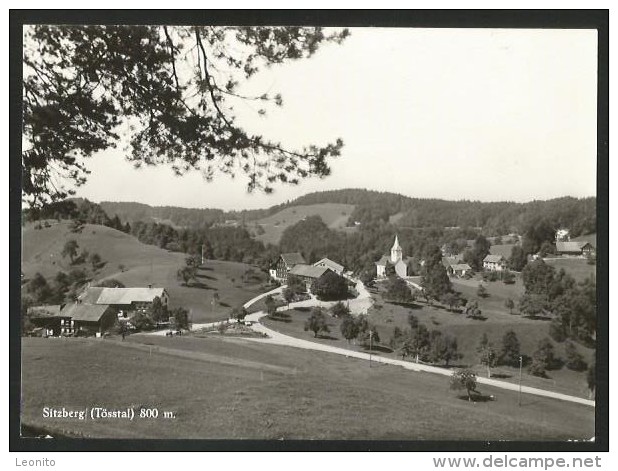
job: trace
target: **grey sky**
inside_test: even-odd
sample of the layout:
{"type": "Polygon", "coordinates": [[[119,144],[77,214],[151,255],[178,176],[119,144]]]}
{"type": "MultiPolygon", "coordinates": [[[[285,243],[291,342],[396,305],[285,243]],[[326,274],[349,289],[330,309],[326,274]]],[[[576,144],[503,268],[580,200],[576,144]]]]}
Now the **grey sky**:
{"type": "Polygon", "coordinates": [[[282,92],[284,108],[275,109],[265,118],[260,118],[246,105],[238,105],[236,109],[247,128],[290,146],[322,144],[341,137],[345,144],[341,158],[332,162],[332,175],[324,179],[309,179],[296,187],[276,186],[274,195],[246,194],[246,180],[221,176],[208,184],[198,172],[176,178],[168,167],[133,169],[120,150],[106,151],[86,162],[92,172],[86,185],[78,189],[78,195],[94,200],[135,201],[151,204],[232,209],[268,207],[309,192],[354,187],[396,192],[415,197],[524,201],[570,195],[579,197],[596,195],[596,126],[597,36],[594,30],[516,30],[376,29],[355,29],[342,46],[328,45],[310,59],[268,69],[246,84],[245,93],[282,92]]]}

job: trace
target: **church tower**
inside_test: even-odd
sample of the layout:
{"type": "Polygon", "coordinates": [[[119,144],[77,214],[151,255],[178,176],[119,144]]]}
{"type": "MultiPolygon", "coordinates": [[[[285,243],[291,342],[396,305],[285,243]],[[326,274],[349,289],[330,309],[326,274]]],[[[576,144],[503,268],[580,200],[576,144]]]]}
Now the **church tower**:
{"type": "Polygon", "coordinates": [[[396,235],[393,247],[391,249],[391,263],[395,264],[396,263],[401,260],[402,260],[403,256],[402,249],[398,241],[398,236],[396,235]]]}

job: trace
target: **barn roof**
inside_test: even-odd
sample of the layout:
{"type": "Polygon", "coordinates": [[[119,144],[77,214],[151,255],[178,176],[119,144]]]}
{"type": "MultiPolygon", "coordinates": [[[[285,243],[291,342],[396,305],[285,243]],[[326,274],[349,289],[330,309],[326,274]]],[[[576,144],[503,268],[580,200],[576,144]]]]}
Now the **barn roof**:
{"type": "Polygon", "coordinates": [[[62,312],[63,316],[70,317],[75,321],[98,322],[109,307],[108,305],[75,303],[76,304],[67,305],[62,312]]]}
{"type": "Polygon", "coordinates": [[[455,264],[451,265],[451,267],[454,271],[471,270],[471,268],[468,264],[464,263],[465,264],[455,264]]]}
{"type": "Polygon", "coordinates": [[[342,265],[327,258],[324,258],[313,264],[314,266],[318,266],[319,264],[323,264],[335,271],[343,271],[344,267],[342,265]]]}
{"type": "Polygon", "coordinates": [[[292,268],[289,274],[306,277],[313,278],[319,278],[325,273],[330,270],[330,268],[321,266],[320,267],[302,264],[298,264],[292,268]]]}
{"type": "Polygon", "coordinates": [[[33,306],[28,308],[27,312],[29,316],[36,317],[63,317],[63,314],[61,314],[62,306],[60,305],[42,305],[40,306],[33,306]]]}
{"type": "Polygon", "coordinates": [[[80,301],[84,304],[124,305],[128,305],[134,302],[152,302],[155,297],[162,297],[165,288],[147,288],[142,287],[128,288],[108,288],[95,287],[86,289],[84,293],[79,297],[80,301]]]}
{"type": "Polygon", "coordinates": [[[592,245],[585,241],[572,241],[568,242],[556,242],[556,250],[559,252],[579,252],[587,245],[592,245]]]}
{"type": "Polygon", "coordinates": [[[105,287],[95,304],[124,305],[128,305],[134,302],[152,302],[156,296],[157,297],[161,298],[164,292],[164,288],[147,288],[139,287],[137,288],[106,288],[105,287]]]}
{"type": "Polygon", "coordinates": [[[281,257],[286,265],[289,266],[293,266],[299,264],[305,264],[306,262],[301,254],[297,252],[293,252],[295,253],[287,253],[281,254],[281,257]]]}
{"type": "Polygon", "coordinates": [[[503,261],[505,261],[505,257],[504,257],[501,255],[496,255],[488,254],[484,259],[483,261],[486,262],[495,263],[499,263],[503,261]]]}
{"type": "Polygon", "coordinates": [[[504,257],[506,259],[510,258],[512,251],[513,247],[517,244],[500,244],[496,245],[492,245],[489,251],[491,255],[500,255],[504,257]]]}

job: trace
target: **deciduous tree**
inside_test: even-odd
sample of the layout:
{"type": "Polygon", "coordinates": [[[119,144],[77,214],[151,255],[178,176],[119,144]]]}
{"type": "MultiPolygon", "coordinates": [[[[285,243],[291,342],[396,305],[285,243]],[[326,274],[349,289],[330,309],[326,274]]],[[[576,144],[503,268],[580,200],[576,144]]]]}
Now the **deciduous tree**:
{"type": "Polygon", "coordinates": [[[245,130],[238,122],[234,110],[243,102],[253,102],[258,115],[264,115],[269,104],[282,106],[280,94],[245,96],[240,92],[241,83],[265,67],[311,56],[326,42],[341,42],[348,34],[347,29],[328,34],[320,27],[267,27],[124,25],[33,25],[24,29],[23,126],[22,180],[24,199],[32,205],[58,200],[72,193],[62,182],[77,186],[85,183],[88,172],[83,159],[126,140],[130,151],[127,158],[137,166],[168,164],[177,176],[198,169],[209,180],[219,173],[246,174],[248,190],[260,189],[270,193],[275,182],[296,184],[305,177],[329,175],[329,160],[340,154],[342,140],[321,146],[309,145],[301,149],[286,149],[278,142],[245,130]]]}

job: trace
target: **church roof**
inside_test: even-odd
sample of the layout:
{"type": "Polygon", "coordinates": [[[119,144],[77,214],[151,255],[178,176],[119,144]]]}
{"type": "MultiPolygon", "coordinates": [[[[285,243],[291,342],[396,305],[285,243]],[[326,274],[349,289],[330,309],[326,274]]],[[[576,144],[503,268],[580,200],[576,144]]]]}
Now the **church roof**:
{"type": "Polygon", "coordinates": [[[391,250],[401,250],[401,247],[398,240],[398,234],[397,236],[396,234],[395,239],[393,246],[391,250]]]}
{"type": "Polygon", "coordinates": [[[390,256],[386,255],[384,255],[374,264],[381,266],[386,266],[387,264],[391,264],[390,256]]]}

